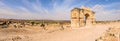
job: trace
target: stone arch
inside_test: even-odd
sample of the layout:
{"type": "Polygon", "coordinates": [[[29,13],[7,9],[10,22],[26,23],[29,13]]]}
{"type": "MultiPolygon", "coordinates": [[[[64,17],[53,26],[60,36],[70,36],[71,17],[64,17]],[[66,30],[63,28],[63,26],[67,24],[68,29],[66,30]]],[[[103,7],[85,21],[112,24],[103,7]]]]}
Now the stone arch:
{"type": "Polygon", "coordinates": [[[95,13],[89,9],[88,9],[84,7],[85,8],[79,9],[81,8],[75,8],[71,10],[71,27],[77,27],[89,25],[93,24],[95,21],[95,13]]]}

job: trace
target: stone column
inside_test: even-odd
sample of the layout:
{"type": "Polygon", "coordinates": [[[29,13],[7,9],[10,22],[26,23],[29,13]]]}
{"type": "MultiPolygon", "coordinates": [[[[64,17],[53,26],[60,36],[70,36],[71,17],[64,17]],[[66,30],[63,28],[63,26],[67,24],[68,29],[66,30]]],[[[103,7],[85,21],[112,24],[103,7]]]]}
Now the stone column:
{"type": "Polygon", "coordinates": [[[82,10],[80,10],[79,21],[79,23],[80,27],[85,26],[84,18],[84,14],[82,10]]]}
{"type": "Polygon", "coordinates": [[[79,10],[80,9],[76,8],[72,10],[71,13],[71,27],[75,27],[73,28],[78,27],[79,27],[79,10]]]}
{"type": "Polygon", "coordinates": [[[92,23],[93,24],[97,23],[94,21],[96,21],[95,18],[95,14],[93,12],[92,23]]]}

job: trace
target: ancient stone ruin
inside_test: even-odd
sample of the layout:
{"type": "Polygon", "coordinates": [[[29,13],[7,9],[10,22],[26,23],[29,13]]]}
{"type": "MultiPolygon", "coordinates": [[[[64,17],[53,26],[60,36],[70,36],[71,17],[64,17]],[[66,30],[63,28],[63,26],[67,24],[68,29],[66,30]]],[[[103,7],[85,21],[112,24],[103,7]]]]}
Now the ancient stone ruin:
{"type": "Polygon", "coordinates": [[[86,7],[81,7],[83,8],[75,8],[71,10],[71,27],[79,27],[89,25],[91,25],[95,23],[95,12],[91,11],[91,9],[86,7]]]}

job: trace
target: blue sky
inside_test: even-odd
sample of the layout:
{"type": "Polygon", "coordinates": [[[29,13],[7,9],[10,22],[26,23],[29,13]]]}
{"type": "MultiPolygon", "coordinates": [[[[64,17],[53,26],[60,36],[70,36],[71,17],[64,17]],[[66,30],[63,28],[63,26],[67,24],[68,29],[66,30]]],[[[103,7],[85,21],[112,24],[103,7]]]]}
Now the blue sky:
{"type": "Polygon", "coordinates": [[[81,6],[85,6],[91,8],[91,10],[95,11],[96,13],[96,19],[99,20],[120,20],[120,0],[0,0],[0,18],[6,18],[21,19],[48,19],[55,20],[53,19],[58,20],[70,20],[70,10],[76,7],[81,8],[81,6]]]}

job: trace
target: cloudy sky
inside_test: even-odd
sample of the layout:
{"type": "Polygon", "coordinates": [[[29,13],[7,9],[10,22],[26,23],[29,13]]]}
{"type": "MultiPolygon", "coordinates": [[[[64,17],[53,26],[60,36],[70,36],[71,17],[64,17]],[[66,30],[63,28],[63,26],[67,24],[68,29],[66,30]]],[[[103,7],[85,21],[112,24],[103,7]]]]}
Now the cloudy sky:
{"type": "Polygon", "coordinates": [[[21,19],[49,19],[54,20],[52,19],[61,20],[70,20],[70,10],[76,7],[80,8],[81,6],[85,6],[91,8],[91,10],[95,11],[96,13],[96,20],[120,20],[120,0],[0,0],[0,18],[6,18],[21,19]]]}

